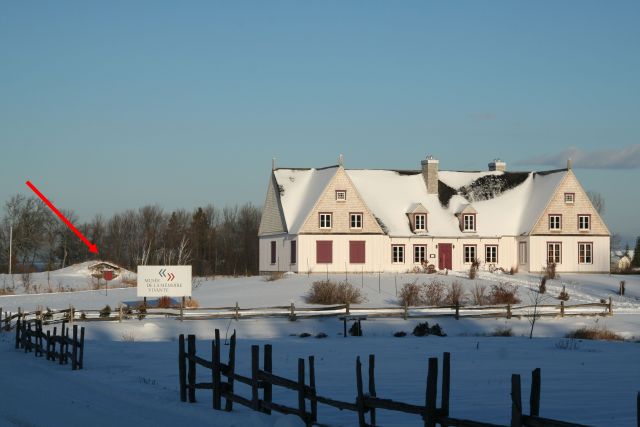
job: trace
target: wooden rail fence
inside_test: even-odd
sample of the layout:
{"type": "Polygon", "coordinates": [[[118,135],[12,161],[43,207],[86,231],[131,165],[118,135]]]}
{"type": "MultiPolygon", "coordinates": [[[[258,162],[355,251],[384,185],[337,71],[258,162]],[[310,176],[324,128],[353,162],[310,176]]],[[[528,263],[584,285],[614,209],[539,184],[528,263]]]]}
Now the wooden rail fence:
{"type": "MultiPolygon", "coordinates": [[[[196,335],[179,335],[179,381],[181,402],[196,402],[196,389],[212,390],[212,408],[218,410],[223,410],[222,400],[225,399],[224,410],[231,412],[235,403],[269,415],[273,411],[298,416],[307,426],[318,425],[318,404],[357,413],[358,425],[362,427],[377,425],[376,418],[377,410],[385,410],[417,415],[421,417],[425,427],[445,426],[472,427],[508,427],[495,424],[451,417],[449,411],[451,391],[451,362],[450,353],[444,353],[443,358],[440,399],[438,407],[438,358],[429,358],[426,382],[425,405],[410,404],[379,397],[376,392],[375,369],[375,355],[369,355],[368,374],[368,387],[365,392],[360,356],[356,358],[356,395],[353,402],[341,401],[319,395],[316,386],[316,374],[313,355],[306,360],[300,357],[297,362],[297,379],[289,379],[273,373],[271,344],[264,344],[262,370],[260,366],[260,349],[258,345],[251,346],[251,375],[247,376],[236,373],[236,332],[231,336],[227,364],[221,362],[220,332],[216,328],[212,348],[212,361],[206,360],[196,354],[196,335]],[[273,386],[288,389],[297,392],[297,405],[289,406],[273,401],[273,386]],[[211,382],[196,382],[196,371],[198,366],[210,371],[211,382]],[[242,383],[251,387],[251,396],[241,396],[235,390],[234,383],[242,383]]],[[[511,378],[511,414],[510,427],[583,427],[581,424],[540,417],[541,372],[538,368],[533,370],[529,402],[529,414],[524,413],[520,375],[513,374],[511,378]]],[[[638,398],[638,419],[640,424],[640,392],[638,398]]]]}
{"type": "Polygon", "coordinates": [[[78,325],[73,325],[71,338],[69,335],[69,329],[66,325],[66,321],[62,323],[59,336],[57,333],[57,327],[53,327],[53,331],[47,330],[45,334],[42,328],[43,324],[42,320],[23,320],[19,318],[16,325],[15,346],[16,349],[24,349],[25,353],[33,351],[36,357],[46,356],[46,360],[57,361],[61,364],[67,364],[71,361],[72,370],[82,369],[84,357],[84,336],[85,332],[82,326],[78,332],[78,325]]]}
{"type": "Polygon", "coordinates": [[[534,316],[540,317],[597,316],[612,316],[614,311],[611,297],[608,302],[565,305],[564,300],[556,305],[550,304],[534,306],[530,305],[457,306],[397,307],[353,307],[348,304],[318,307],[297,307],[292,303],[286,306],[247,308],[240,308],[238,303],[232,307],[194,308],[146,308],[120,306],[115,308],[107,315],[96,309],[84,310],[73,307],[57,310],[41,309],[31,312],[5,313],[0,307],[0,324],[3,330],[11,330],[19,317],[25,320],[42,320],[45,324],[62,322],[121,321],[129,319],[158,318],[176,318],[182,320],[228,319],[275,317],[294,319],[356,315],[365,315],[370,318],[394,318],[413,319],[443,317],[465,318],[492,317],[517,318],[534,316]]]}

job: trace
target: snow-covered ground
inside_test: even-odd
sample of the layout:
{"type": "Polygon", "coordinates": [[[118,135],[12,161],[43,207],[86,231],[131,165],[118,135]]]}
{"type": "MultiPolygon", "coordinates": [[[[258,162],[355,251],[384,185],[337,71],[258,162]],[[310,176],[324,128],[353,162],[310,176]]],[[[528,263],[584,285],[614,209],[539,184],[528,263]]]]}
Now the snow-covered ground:
{"type": "MultiPolygon", "coordinates": [[[[203,358],[210,358],[210,342],[215,328],[221,329],[223,336],[235,329],[238,335],[238,373],[250,374],[250,345],[273,343],[275,374],[296,379],[296,358],[315,355],[318,392],[324,396],[353,402],[355,397],[355,357],[375,353],[378,396],[421,405],[424,401],[427,359],[449,351],[452,355],[452,416],[508,425],[510,410],[510,375],[518,372],[523,378],[523,401],[527,401],[530,373],[536,367],[542,368],[541,416],[594,425],[632,426],[636,424],[635,399],[640,387],[640,327],[640,280],[639,276],[565,275],[546,284],[550,299],[565,286],[570,295],[569,304],[613,299],[614,317],[542,318],[536,324],[533,341],[528,339],[529,323],[526,319],[482,318],[440,318],[426,321],[440,323],[448,337],[411,337],[411,332],[420,319],[370,319],[363,323],[364,337],[342,337],[342,323],[335,318],[303,319],[293,322],[284,318],[262,319],[179,321],[173,319],[133,320],[84,324],[87,335],[84,370],[76,371],[13,349],[11,333],[0,333],[0,384],[6,393],[0,408],[0,425],[38,426],[61,425],[111,425],[124,422],[143,426],[181,424],[223,426],[300,425],[295,417],[260,415],[238,405],[230,415],[210,409],[211,393],[198,390],[198,404],[180,403],[178,393],[177,338],[180,333],[196,333],[203,358]],[[579,341],[566,348],[564,334],[581,326],[605,327],[628,338],[626,342],[579,341]],[[484,336],[499,328],[511,328],[515,336],[507,338],[484,336]],[[617,296],[619,280],[626,280],[626,296],[617,296]],[[48,390],[46,399],[37,397],[36,390],[48,390]],[[392,337],[397,330],[409,333],[405,338],[392,337]],[[323,340],[312,337],[321,331],[329,336],[323,340]],[[308,338],[297,337],[302,331],[313,335],[308,338]],[[37,410],[31,410],[35,398],[37,410]]],[[[265,307],[295,303],[296,307],[307,305],[303,299],[312,282],[326,277],[288,275],[285,279],[269,282],[260,277],[196,280],[193,296],[204,307],[234,306],[237,301],[241,307],[265,307]]],[[[35,294],[19,294],[0,297],[0,305],[4,311],[33,310],[39,305],[54,308],[94,309],[138,300],[134,288],[90,290],[93,286],[85,264],[50,273],[50,279],[83,291],[35,294]]],[[[428,282],[436,277],[447,284],[457,279],[468,290],[478,283],[488,286],[503,280],[518,285],[521,302],[526,303],[540,277],[533,274],[499,275],[483,272],[475,282],[453,272],[448,275],[354,275],[347,278],[367,296],[363,307],[397,306],[396,289],[408,281],[428,282]]],[[[357,425],[357,414],[319,406],[319,421],[329,425],[357,425]]],[[[422,425],[420,417],[378,410],[380,425],[422,425]]],[[[295,405],[296,394],[275,388],[273,401],[295,405]]],[[[0,276],[0,285],[12,279],[0,276]]],[[[209,381],[204,370],[201,381],[209,381]]],[[[249,389],[237,388],[248,396],[249,389]]],[[[344,281],[344,275],[331,278],[344,281]]]]}

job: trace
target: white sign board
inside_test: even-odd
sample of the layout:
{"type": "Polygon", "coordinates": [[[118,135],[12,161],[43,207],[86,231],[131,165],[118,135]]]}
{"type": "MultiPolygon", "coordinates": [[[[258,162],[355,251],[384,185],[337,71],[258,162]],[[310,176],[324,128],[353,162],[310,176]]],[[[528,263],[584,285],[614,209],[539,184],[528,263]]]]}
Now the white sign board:
{"type": "Polygon", "coordinates": [[[169,296],[174,297],[187,296],[191,296],[192,288],[192,266],[137,266],[137,297],[156,297],[169,296]]]}

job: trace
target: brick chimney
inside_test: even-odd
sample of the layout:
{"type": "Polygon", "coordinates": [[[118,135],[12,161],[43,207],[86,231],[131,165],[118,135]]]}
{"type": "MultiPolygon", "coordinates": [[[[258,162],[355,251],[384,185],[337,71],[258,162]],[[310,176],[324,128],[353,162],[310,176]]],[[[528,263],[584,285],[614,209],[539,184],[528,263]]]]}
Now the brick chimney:
{"type": "Polygon", "coordinates": [[[488,164],[489,171],[505,171],[506,169],[506,163],[503,161],[499,159],[494,159],[493,161],[488,164]]]}
{"type": "Polygon", "coordinates": [[[427,189],[428,194],[438,194],[438,177],[439,161],[432,156],[430,154],[426,159],[421,161],[422,169],[422,173],[427,189]]]}

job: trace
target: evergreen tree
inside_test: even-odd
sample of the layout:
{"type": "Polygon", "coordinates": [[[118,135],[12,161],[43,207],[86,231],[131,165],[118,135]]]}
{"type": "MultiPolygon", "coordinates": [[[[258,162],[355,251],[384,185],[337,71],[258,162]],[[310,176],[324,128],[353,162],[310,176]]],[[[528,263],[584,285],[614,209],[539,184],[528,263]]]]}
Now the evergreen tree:
{"type": "Polygon", "coordinates": [[[638,237],[636,243],[636,245],[633,258],[631,264],[634,267],[640,267],[640,237],[638,237]]]}

